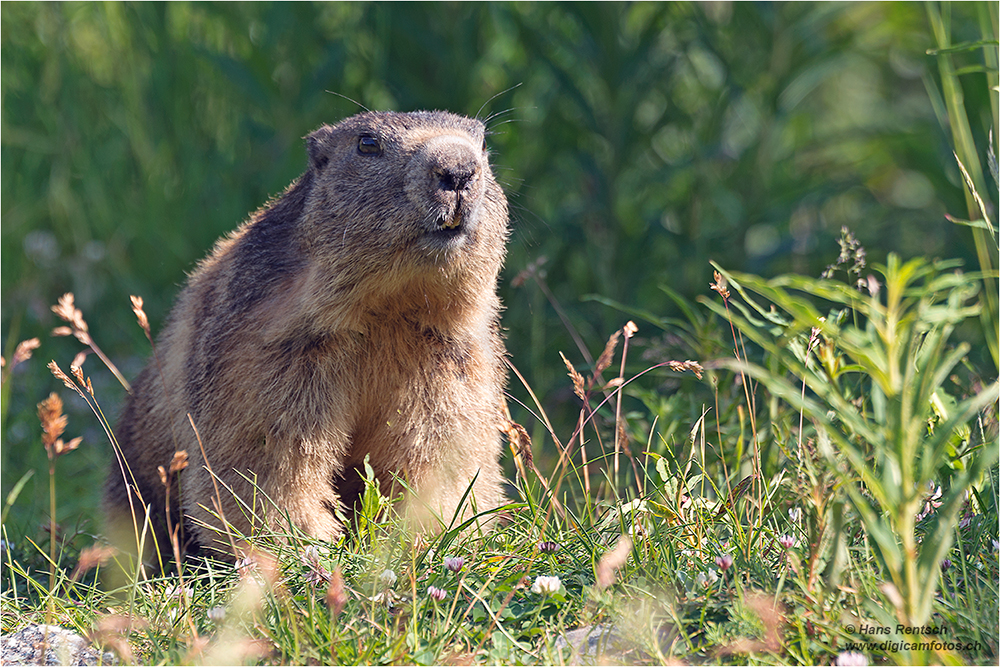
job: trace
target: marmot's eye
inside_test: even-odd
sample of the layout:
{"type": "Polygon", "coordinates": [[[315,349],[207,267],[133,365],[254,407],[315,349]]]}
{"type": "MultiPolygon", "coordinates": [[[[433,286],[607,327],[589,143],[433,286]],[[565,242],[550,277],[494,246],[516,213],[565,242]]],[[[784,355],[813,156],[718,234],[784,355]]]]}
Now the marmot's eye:
{"type": "Polygon", "coordinates": [[[482,145],[482,150],[484,153],[487,152],[487,142],[485,137],[484,137],[482,145]]]}
{"type": "Polygon", "coordinates": [[[371,135],[360,135],[358,143],[358,152],[362,154],[371,155],[377,155],[382,153],[382,148],[377,139],[371,135]]]}

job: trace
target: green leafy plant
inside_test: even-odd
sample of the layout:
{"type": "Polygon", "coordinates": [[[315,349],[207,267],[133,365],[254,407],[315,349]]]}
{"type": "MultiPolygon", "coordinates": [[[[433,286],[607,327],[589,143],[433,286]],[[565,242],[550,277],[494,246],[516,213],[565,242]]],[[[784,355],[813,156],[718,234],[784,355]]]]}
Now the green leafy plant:
{"type": "MultiPolygon", "coordinates": [[[[967,442],[941,497],[936,521],[920,541],[916,527],[928,488],[933,489],[943,469],[955,460],[955,435],[968,427],[978,412],[998,399],[996,381],[940,412],[946,381],[970,350],[967,343],[948,346],[956,325],[979,312],[976,278],[954,271],[955,262],[903,261],[891,254],[887,265],[876,267],[884,284],[869,276],[864,291],[841,282],[790,275],[771,280],[719,270],[744,300],[731,310],[731,322],[773,360],[768,368],[742,359],[719,362],[759,381],[774,395],[799,409],[812,421],[817,449],[833,465],[878,554],[889,582],[882,589],[902,623],[921,627],[929,621],[939,580],[940,562],[952,544],[957,514],[971,487],[997,460],[996,441],[967,442]],[[834,303],[834,310],[825,318],[811,302],[818,299],[834,303]],[[807,344],[810,332],[821,339],[814,355],[807,344]],[[767,300],[767,305],[756,302],[754,294],[767,300]]],[[[706,306],[724,315],[724,306],[705,299],[706,306]]]]}

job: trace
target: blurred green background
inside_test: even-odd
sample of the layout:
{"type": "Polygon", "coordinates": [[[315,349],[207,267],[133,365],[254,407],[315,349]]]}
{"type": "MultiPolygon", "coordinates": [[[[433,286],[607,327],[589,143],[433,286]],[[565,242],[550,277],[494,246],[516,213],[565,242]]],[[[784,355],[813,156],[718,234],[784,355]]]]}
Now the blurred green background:
{"type": "MultiPolygon", "coordinates": [[[[100,347],[133,379],[149,349],[130,309],[128,295],[142,295],[156,332],[186,275],[219,237],[292,181],[306,166],[301,138],[317,126],[357,113],[360,104],[373,109],[442,108],[490,119],[493,164],[511,204],[513,235],[501,286],[510,356],[568,436],[578,414],[558,351],[583,368],[582,356],[537,282],[513,279],[543,256],[546,285],[594,357],[628,316],[589,297],[596,295],[664,317],[679,313],[663,285],[690,299],[709,290],[710,258],[729,268],[769,275],[791,271],[815,276],[836,259],[841,226],[852,229],[875,262],[889,253],[964,258],[970,271],[977,267],[970,229],[945,222],[945,213],[968,217],[939,88],[927,7],[917,3],[373,4],[3,3],[0,63],[2,102],[2,328],[5,358],[19,341],[37,335],[43,346],[7,382],[3,410],[2,497],[28,469],[38,470],[12,511],[8,528],[25,534],[45,517],[47,482],[35,406],[52,389],[63,393],[70,419],[67,436],[85,435],[82,449],[60,459],[60,520],[91,530],[110,447],[95,417],[43,367],[52,358],[65,369],[81,345],[48,333],[58,322],[48,307],[71,290],[100,347]]],[[[993,100],[983,73],[971,69],[960,76],[975,140],[985,150],[993,100]]],[[[997,23],[995,3],[943,5],[953,43],[981,40],[983,22],[997,23]]],[[[682,340],[640,322],[636,370],[664,358],[698,358],[682,340]]],[[[84,366],[111,421],[125,392],[92,356],[84,366]]],[[[534,432],[541,455],[550,447],[529,415],[512,402],[514,417],[534,432]]],[[[982,61],[975,52],[954,55],[958,68],[982,61]]],[[[515,379],[510,394],[527,402],[527,394],[515,379]]],[[[986,349],[977,347],[972,361],[987,363],[986,349]]],[[[697,411],[703,395],[692,390],[690,402],[697,411]]]]}

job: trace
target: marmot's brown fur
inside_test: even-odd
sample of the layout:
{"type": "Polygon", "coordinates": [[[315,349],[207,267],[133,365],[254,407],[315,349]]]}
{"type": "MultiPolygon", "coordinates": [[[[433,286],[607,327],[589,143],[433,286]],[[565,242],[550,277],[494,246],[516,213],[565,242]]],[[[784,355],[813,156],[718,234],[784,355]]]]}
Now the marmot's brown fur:
{"type": "Polygon", "coordinates": [[[505,377],[496,285],[508,235],[506,198],[491,173],[482,122],[443,112],[368,112],[317,130],[307,137],[308,169],[295,183],[217,245],[190,277],[157,344],[158,364],[152,361],[136,381],[115,432],[130,473],[113,466],[104,499],[111,527],[132,532],[132,506],[142,526],[141,495],[160,531],[165,523],[165,489],[156,468],[168,465],[176,450],[187,450],[191,461],[170,493],[174,526],[183,512],[187,538],[203,546],[220,546],[219,521],[211,512],[218,497],[226,520],[247,535],[265,506],[270,523],[282,525],[283,513],[308,534],[330,540],[344,529],[334,514],[345,508],[348,517],[362,487],[359,471],[367,455],[383,490],[393,487],[393,474],[406,481],[417,497],[404,502],[430,528],[436,516],[449,523],[469,485],[478,511],[501,505],[500,433],[505,377]],[[193,420],[217,484],[212,479],[187,415],[193,420]]]}

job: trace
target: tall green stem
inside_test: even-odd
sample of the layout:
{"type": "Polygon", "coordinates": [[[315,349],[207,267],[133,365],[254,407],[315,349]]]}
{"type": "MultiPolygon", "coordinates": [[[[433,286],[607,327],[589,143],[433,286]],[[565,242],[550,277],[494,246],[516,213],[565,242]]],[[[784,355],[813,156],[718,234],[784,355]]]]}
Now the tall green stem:
{"type": "Polygon", "coordinates": [[[49,529],[50,533],[49,594],[47,614],[47,625],[53,625],[54,607],[55,574],[57,530],[56,519],[56,505],[55,470],[55,459],[50,452],[49,467],[49,478],[50,522],[49,529]]]}

